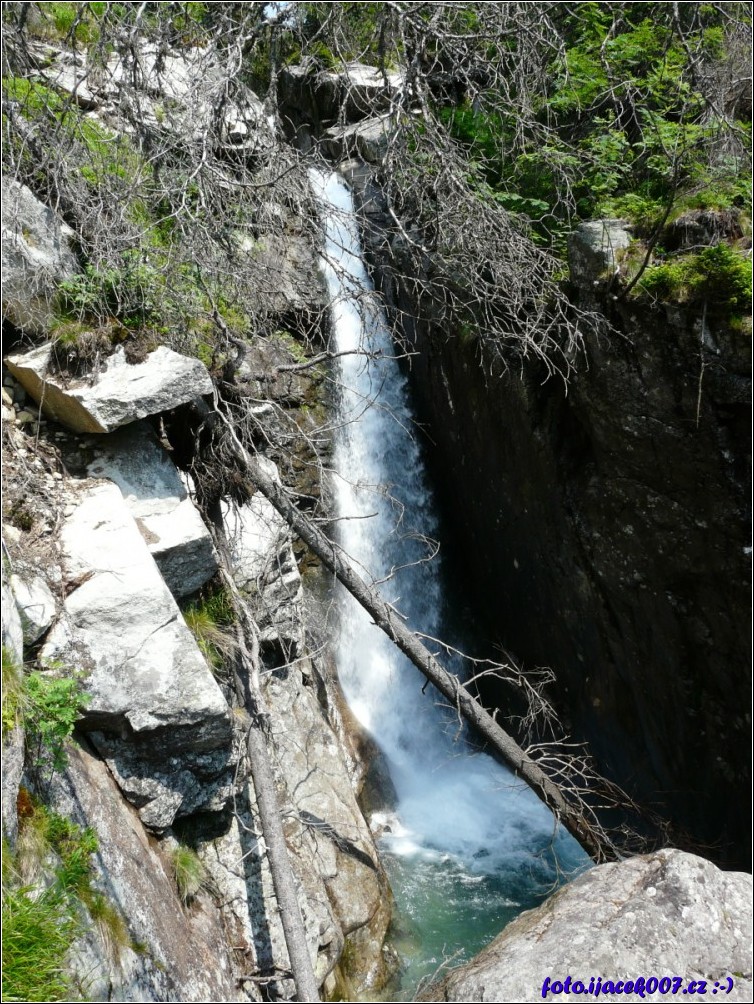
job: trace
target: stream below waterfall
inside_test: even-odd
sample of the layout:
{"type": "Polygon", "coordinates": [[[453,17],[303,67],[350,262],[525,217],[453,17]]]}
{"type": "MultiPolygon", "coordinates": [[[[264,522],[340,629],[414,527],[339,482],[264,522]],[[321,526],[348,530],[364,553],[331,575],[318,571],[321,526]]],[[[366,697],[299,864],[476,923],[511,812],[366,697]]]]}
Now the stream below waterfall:
{"type": "MultiPolygon", "coordinates": [[[[384,752],[397,796],[395,810],[372,820],[396,899],[395,945],[403,965],[399,1000],[410,999],[421,979],[432,974],[449,958],[456,964],[482,949],[516,914],[539,903],[555,886],[589,864],[585,854],[565,831],[555,828],[551,814],[507,769],[487,755],[474,753],[457,718],[350,595],[340,589],[337,599],[340,624],[337,658],[339,679],[353,711],[384,752]]],[[[443,559],[430,542],[438,536],[438,520],[412,410],[407,377],[396,358],[385,316],[377,306],[363,260],[350,191],[339,175],[312,172],[311,179],[326,221],[326,244],[322,264],[330,295],[336,364],[338,429],[335,435],[333,488],[340,546],[416,630],[474,654],[474,641],[462,633],[447,600],[443,559]]],[[[464,673],[463,661],[434,645],[446,667],[464,673]]]]}

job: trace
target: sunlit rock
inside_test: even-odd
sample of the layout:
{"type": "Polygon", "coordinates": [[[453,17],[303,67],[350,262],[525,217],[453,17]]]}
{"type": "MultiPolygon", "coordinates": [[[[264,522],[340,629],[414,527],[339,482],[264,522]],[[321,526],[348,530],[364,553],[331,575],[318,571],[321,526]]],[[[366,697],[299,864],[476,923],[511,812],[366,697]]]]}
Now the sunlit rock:
{"type": "Polygon", "coordinates": [[[217,570],[217,560],[209,533],[168,453],[158,443],[147,423],[136,423],[103,438],[98,447],[99,456],[87,467],[91,477],[106,478],[117,484],[162,575],[175,597],[186,596],[198,590],[217,570]]]}
{"type": "Polygon", "coordinates": [[[47,331],[54,315],[54,301],[59,283],[73,274],[77,268],[77,263],[68,241],[74,232],[59,220],[53,211],[41,203],[27,187],[13,180],[2,180],[2,318],[9,321],[18,329],[27,333],[43,333],[47,331]]]}
{"type": "Polygon", "coordinates": [[[24,643],[28,645],[37,641],[51,625],[56,615],[57,604],[54,597],[47,584],[41,576],[18,571],[18,573],[11,576],[11,586],[22,624],[24,643]]]}
{"type": "Polygon", "coordinates": [[[56,51],[53,46],[48,49],[49,64],[43,71],[44,78],[49,84],[70,97],[81,109],[92,110],[98,106],[105,95],[104,83],[101,71],[93,73],[93,67],[88,61],[85,52],[56,51]]]}
{"type": "MultiPolygon", "coordinates": [[[[222,508],[225,533],[231,547],[231,556],[235,579],[241,589],[248,595],[257,620],[261,641],[280,642],[287,647],[298,645],[301,632],[300,604],[302,597],[301,577],[292,551],[290,530],[286,522],[263,495],[258,491],[247,504],[240,507],[224,503],[222,508]]],[[[277,469],[272,461],[259,457],[258,461],[268,475],[279,481],[277,469]]]]}
{"type": "MultiPolygon", "coordinates": [[[[359,808],[336,734],[322,712],[313,683],[317,670],[308,658],[284,670],[265,677],[265,694],[270,714],[278,764],[296,808],[300,826],[290,831],[289,844],[303,873],[317,872],[324,884],[340,938],[348,937],[349,950],[340,964],[340,978],[362,987],[381,987],[389,973],[389,962],[382,950],[391,916],[391,899],[388,883],[371,833],[359,808]]],[[[341,953],[330,950],[329,956],[334,962],[341,953]]]]}
{"type": "MultiPolygon", "coordinates": [[[[18,830],[17,796],[24,766],[24,730],[16,724],[7,729],[4,723],[2,739],[2,816],[3,836],[14,846],[18,830]]],[[[3,670],[3,708],[11,688],[20,682],[23,659],[23,630],[21,620],[11,588],[3,574],[2,589],[2,620],[3,670]]]]}
{"type": "Polygon", "coordinates": [[[97,373],[81,377],[65,377],[54,370],[51,364],[52,349],[48,344],[27,353],[9,357],[6,362],[11,372],[28,393],[38,402],[47,416],[77,432],[104,433],[150,415],[169,410],[213,391],[212,380],[205,366],[199,360],[179,354],[163,346],[150,353],[142,363],[129,363],[121,346],[105,360],[97,373]]]}
{"type": "Polygon", "coordinates": [[[353,124],[333,126],[325,131],[323,139],[324,148],[335,163],[348,157],[358,157],[371,164],[379,164],[387,151],[390,139],[396,127],[395,119],[390,113],[382,116],[370,118],[353,124]]]}
{"type": "Polygon", "coordinates": [[[228,706],[157,568],[117,486],[101,485],[85,490],[77,507],[63,524],[60,537],[67,594],[62,614],[50,633],[41,654],[44,660],[57,660],[81,672],[89,699],[82,724],[107,758],[124,791],[152,827],[167,827],[176,815],[185,815],[203,807],[214,809],[229,795],[230,726],[228,706]]]}
{"type": "Polygon", "coordinates": [[[318,70],[314,60],[303,60],[300,64],[284,68],[279,79],[279,104],[282,114],[296,121],[307,120],[313,123],[331,123],[339,120],[352,123],[386,110],[399,95],[403,86],[403,75],[397,71],[386,71],[354,61],[346,64],[342,70],[318,70]]]}
{"type": "Polygon", "coordinates": [[[569,242],[569,261],[571,280],[578,285],[588,287],[611,278],[617,270],[619,254],[629,246],[633,238],[626,228],[625,221],[606,219],[582,223],[571,236],[569,242]]]}
{"type": "MultiPolygon", "coordinates": [[[[237,943],[244,945],[246,965],[250,971],[286,971],[288,957],[283,929],[274,895],[274,889],[253,786],[251,782],[243,787],[235,802],[236,812],[228,830],[201,849],[201,856],[220,898],[227,906],[227,916],[237,933],[237,943]]],[[[336,962],[343,946],[343,935],[335,918],[321,879],[314,846],[303,836],[305,847],[301,846],[302,826],[292,811],[285,822],[286,840],[298,886],[307,941],[318,978],[323,981],[336,962]]],[[[284,993],[286,997],[293,992],[292,984],[286,980],[284,993]]]]}
{"type": "Polygon", "coordinates": [[[237,81],[232,99],[226,93],[227,68],[221,59],[209,59],[205,48],[173,50],[139,39],[121,52],[112,53],[104,63],[100,60],[95,64],[82,53],[54,52],[42,74],[48,83],[66,93],[81,107],[96,110],[96,116],[103,124],[119,133],[131,133],[135,116],[152,130],[182,144],[212,138],[218,152],[258,164],[267,160],[277,145],[274,121],[267,113],[262,102],[248,87],[237,81]],[[131,118],[122,114],[123,104],[131,108],[131,118]]]}
{"type": "MultiPolygon", "coordinates": [[[[546,980],[561,982],[546,998],[555,1000],[567,976],[589,988],[591,978],[602,977],[601,1001],[677,1001],[680,987],[689,991],[692,981],[703,981],[706,994],[722,993],[726,1000],[743,1002],[752,1000],[752,950],[751,943],[752,875],[725,872],[699,857],[672,849],[594,868],[547,900],[541,907],[518,916],[493,943],[470,962],[451,973],[434,992],[419,996],[419,1000],[522,1002],[542,1001],[546,980]],[[680,983],[663,992],[606,992],[606,983],[653,977],[679,977],[680,983]]],[[[584,992],[577,986],[570,994],[584,992]]]]}
{"type": "Polygon", "coordinates": [[[3,570],[2,595],[2,644],[9,657],[20,665],[23,661],[23,626],[14,594],[3,570]]]}

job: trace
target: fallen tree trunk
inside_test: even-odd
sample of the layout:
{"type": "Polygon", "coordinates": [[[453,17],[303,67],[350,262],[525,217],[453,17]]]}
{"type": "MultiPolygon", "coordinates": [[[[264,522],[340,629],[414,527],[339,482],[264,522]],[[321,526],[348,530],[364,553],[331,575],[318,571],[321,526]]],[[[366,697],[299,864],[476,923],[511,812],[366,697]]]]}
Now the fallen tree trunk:
{"type": "Polygon", "coordinates": [[[516,776],[520,777],[551,810],[596,863],[618,859],[620,854],[601,828],[588,818],[586,807],[580,799],[553,781],[480,704],[454,675],[445,670],[436,658],[406,626],[393,608],[381,598],[378,592],[361,578],[339,548],[292,503],[285,489],[266,474],[261,466],[242,444],[228,418],[218,408],[218,414],[230,437],[233,452],[243,463],[251,481],[265,496],[290,526],[369,613],[374,621],[437,689],[463,716],[500,756],[516,776]]]}
{"type": "Polygon", "coordinates": [[[249,713],[251,720],[246,739],[247,752],[261,826],[296,993],[296,999],[301,1002],[320,1002],[319,990],[310,954],[294,876],[284,832],[269,750],[269,738],[266,728],[269,717],[259,681],[259,648],[256,627],[229,568],[224,541],[216,531],[214,537],[221,558],[220,570],[231,597],[236,615],[236,633],[238,644],[238,657],[243,673],[234,670],[235,695],[249,713]]]}
{"type": "Polygon", "coordinates": [[[294,878],[290,863],[267,745],[267,739],[261,726],[264,719],[257,711],[257,719],[250,727],[247,737],[247,749],[260,818],[270,867],[298,1002],[319,1002],[319,990],[310,956],[294,878]]]}

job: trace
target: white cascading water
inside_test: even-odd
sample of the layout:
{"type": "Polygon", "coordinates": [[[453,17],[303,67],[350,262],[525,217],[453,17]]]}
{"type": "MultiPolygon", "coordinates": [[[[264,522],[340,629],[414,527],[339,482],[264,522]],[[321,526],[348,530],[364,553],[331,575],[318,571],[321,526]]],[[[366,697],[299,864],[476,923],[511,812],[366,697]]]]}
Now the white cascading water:
{"type": "MultiPolygon", "coordinates": [[[[472,753],[457,720],[420,674],[375,625],[367,613],[343,589],[338,596],[341,626],[337,658],[340,680],[352,710],[384,751],[397,795],[396,811],[380,841],[408,936],[405,945],[408,985],[437,967],[444,954],[475,952],[517,913],[537,902],[562,874],[583,867],[587,859],[569,835],[555,831],[552,817],[535,796],[492,757],[472,753]]],[[[327,235],[322,265],[329,289],[335,352],[341,353],[334,373],[339,384],[339,416],[334,448],[334,495],[339,523],[338,542],[368,580],[375,580],[382,595],[406,617],[410,627],[434,638],[447,637],[440,558],[429,559],[427,539],[436,536],[437,522],[411,408],[407,378],[395,358],[386,319],[376,304],[363,260],[350,190],[340,176],[312,171],[311,184],[322,206],[327,235]]]]}

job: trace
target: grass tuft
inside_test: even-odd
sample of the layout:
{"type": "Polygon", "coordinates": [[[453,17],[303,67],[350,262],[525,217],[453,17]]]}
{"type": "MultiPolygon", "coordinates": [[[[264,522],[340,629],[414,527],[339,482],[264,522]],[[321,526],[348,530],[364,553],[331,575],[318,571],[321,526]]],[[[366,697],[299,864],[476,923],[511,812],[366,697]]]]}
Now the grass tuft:
{"type": "Polygon", "coordinates": [[[232,627],[234,620],[234,613],[231,600],[226,591],[221,589],[186,605],[183,610],[183,616],[209,666],[216,674],[222,671],[227,661],[231,659],[236,649],[236,642],[232,627]]]}
{"type": "Polygon", "coordinates": [[[13,652],[3,644],[2,649],[2,729],[3,735],[14,728],[21,720],[23,715],[24,695],[24,676],[23,667],[14,657],[13,652]]]}
{"type": "Polygon", "coordinates": [[[24,886],[4,891],[2,914],[3,939],[2,952],[3,974],[3,1001],[47,1001],[52,1002],[73,1000],[65,966],[65,959],[78,930],[77,920],[71,915],[68,902],[62,890],[56,886],[41,891],[30,886],[24,886]]]}
{"type": "Polygon", "coordinates": [[[179,895],[184,904],[188,904],[206,886],[208,876],[204,865],[194,850],[183,844],[179,844],[173,850],[171,856],[171,868],[179,895]]]}

